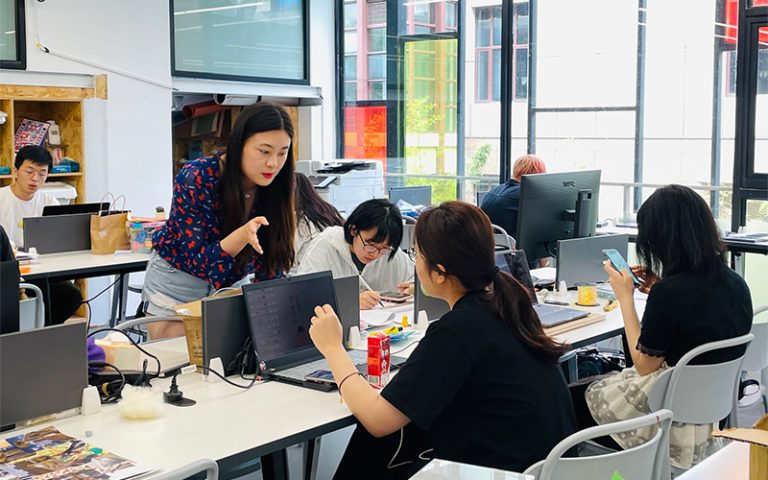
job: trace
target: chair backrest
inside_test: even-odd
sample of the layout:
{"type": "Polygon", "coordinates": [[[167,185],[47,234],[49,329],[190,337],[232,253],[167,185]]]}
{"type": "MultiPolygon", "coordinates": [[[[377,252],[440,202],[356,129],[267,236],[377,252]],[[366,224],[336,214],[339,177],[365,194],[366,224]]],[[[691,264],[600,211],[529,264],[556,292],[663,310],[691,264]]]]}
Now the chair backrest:
{"type": "Polygon", "coordinates": [[[708,343],[695,348],[684,355],[676,366],[662,373],[655,382],[648,397],[648,403],[651,410],[667,409],[674,412],[674,421],[692,424],[707,424],[717,422],[736,412],[737,400],[737,388],[739,380],[743,355],[727,362],[703,365],[689,365],[693,359],[705,353],[749,344],[753,337],[751,333],[739,337],[708,343]]]}
{"type": "Polygon", "coordinates": [[[668,410],[661,410],[654,413],[637,418],[589,428],[575,433],[558,443],[551,451],[546,459],[529,467],[523,474],[535,475],[538,480],[595,479],[611,479],[616,471],[624,478],[635,479],[669,480],[669,431],[672,419],[672,412],[668,410]],[[595,456],[571,458],[563,458],[562,455],[578,444],[597,437],[629,431],[654,425],[659,427],[653,436],[646,443],[628,449],[595,456]]]}
{"type": "Polygon", "coordinates": [[[137,326],[144,325],[150,323],[165,321],[177,321],[181,322],[184,320],[180,317],[176,316],[149,316],[134,319],[126,321],[120,323],[114,327],[115,329],[125,331],[137,326]]]}
{"type": "Polygon", "coordinates": [[[502,251],[502,246],[505,253],[508,249],[510,251],[515,249],[516,243],[515,239],[507,234],[505,229],[497,225],[492,224],[492,230],[496,247],[496,252],[502,251]]]}
{"type": "Polygon", "coordinates": [[[219,477],[219,467],[215,461],[208,459],[201,459],[179,468],[159,475],[153,478],[156,480],[182,480],[199,473],[206,473],[206,480],[217,480],[219,477]]]}
{"type": "Polygon", "coordinates": [[[751,332],[754,336],[754,338],[748,347],[743,360],[742,370],[749,371],[761,371],[768,366],[768,318],[758,323],[757,318],[761,313],[768,312],[768,305],[764,305],[755,309],[754,314],[754,319],[751,332]]]}
{"type": "Polygon", "coordinates": [[[25,283],[20,283],[18,288],[32,291],[35,293],[35,297],[25,299],[20,301],[19,310],[19,314],[20,330],[27,330],[45,327],[45,308],[43,300],[43,294],[40,288],[33,284],[25,283]]]}

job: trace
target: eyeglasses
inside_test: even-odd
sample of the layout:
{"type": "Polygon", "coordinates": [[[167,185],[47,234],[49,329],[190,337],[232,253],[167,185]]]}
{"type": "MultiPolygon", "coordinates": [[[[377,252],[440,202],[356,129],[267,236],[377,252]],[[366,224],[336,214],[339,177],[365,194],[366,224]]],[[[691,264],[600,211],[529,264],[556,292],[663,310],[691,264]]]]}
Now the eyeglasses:
{"type": "Polygon", "coordinates": [[[42,180],[46,179],[48,175],[48,171],[38,170],[40,171],[30,168],[26,168],[22,170],[21,170],[26,176],[33,177],[39,176],[42,180]]]}
{"type": "Polygon", "coordinates": [[[375,253],[379,255],[385,255],[391,253],[395,249],[389,246],[380,248],[373,245],[369,245],[362,237],[360,233],[358,233],[358,236],[362,242],[364,251],[371,253],[375,253]]]}

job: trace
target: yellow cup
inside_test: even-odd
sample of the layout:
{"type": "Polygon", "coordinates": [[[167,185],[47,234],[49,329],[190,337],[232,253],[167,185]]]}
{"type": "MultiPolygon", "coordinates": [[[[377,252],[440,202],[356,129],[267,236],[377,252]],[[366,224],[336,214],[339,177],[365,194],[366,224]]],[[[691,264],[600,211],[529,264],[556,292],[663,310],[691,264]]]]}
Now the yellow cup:
{"type": "Polygon", "coordinates": [[[597,286],[594,284],[583,284],[578,286],[578,299],[577,304],[584,306],[594,306],[598,305],[597,296],[597,286]]]}

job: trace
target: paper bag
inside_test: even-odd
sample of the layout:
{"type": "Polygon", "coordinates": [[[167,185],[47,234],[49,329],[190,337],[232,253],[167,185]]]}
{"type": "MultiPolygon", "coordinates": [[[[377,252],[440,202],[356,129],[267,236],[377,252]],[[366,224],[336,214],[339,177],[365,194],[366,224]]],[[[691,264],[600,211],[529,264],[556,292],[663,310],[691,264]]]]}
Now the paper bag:
{"type": "MultiPolygon", "coordinates": [[[[106,211],[100,211],[98,215],[92,215],[90,223],[91,248],[93,254],[112,254],[117,250],[130,250],[130,241],[125,226],[128,219],[128,211],[122,210],[108,210],[106,211]]],[[[122,197],[124,206],[125,197],[122,197]]],[[[118,202],[114,201],[112,207],[118,202]]]]}

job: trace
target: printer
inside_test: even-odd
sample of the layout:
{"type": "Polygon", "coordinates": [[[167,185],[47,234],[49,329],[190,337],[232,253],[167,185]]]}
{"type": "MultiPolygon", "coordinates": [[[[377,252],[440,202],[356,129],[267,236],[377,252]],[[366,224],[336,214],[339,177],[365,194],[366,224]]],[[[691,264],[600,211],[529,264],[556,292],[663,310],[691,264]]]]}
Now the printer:
{"type": "Polygon", "coordinates": [[[298,160],[296,170],[308,177],[321,197],[338,209],[342,216],[347,216],[361,203],[369,199],[385,197],[383,170],[381,161],[375,160],[362,160],[339,159],[331,161],[305,160],[298,160]]]}

